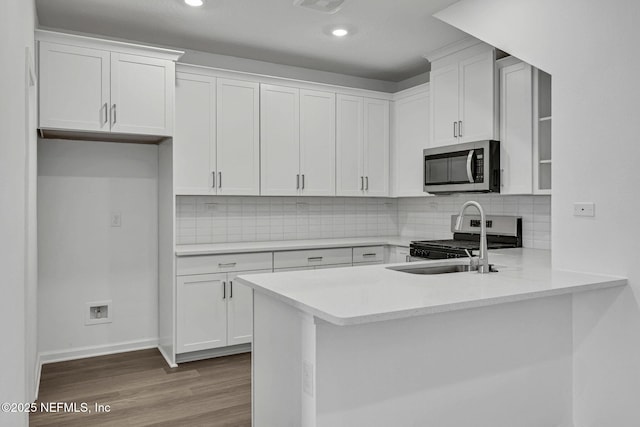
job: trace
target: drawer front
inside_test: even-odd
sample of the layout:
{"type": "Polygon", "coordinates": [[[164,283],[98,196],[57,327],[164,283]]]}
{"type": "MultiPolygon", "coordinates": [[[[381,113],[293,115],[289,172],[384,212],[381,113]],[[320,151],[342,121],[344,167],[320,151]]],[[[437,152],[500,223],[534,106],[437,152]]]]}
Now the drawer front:
{"type": "Polygon", "coordinates": [[[304,267],[340,264],[352,264],[352,252],[351,248],[337,248],[335,249],[324,249],[312,250],[292,251],[274,252],[274,268],[278,269],[281,268],[304,267]]]}
{"type": "Polygon", "coordinates": [[[265,252],[261,253],[210,255],[188,256],[177,258],[177,275],[207,274],[228,272],[262,270],[271,270],[273,266],[273,256],[271,252],[265,252]]]}
{"type": "Polygon", "coordinates": [[[375,263],[380,263],[384,262],[384,246],[371,246],[367,247],[353,247],[353,263],[355,264],[366,263],[370,264],[375,263]]]}

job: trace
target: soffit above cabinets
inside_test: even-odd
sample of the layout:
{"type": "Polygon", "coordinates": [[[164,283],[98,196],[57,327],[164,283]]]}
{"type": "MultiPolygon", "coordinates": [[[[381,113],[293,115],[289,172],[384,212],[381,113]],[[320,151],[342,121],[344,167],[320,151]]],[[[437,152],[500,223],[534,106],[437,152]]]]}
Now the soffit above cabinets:
{"type": "Polygon", "coordinates": [[[428,62],[422,57],[424,53],[463,39],[466,34],[433,18],[433,14],[455,2],[455,0],[345,0],[338,12],[331,14],[321,13],[294,6],[293,0],[206,0],[204,6],[197,8],[187,7],[182,0],[36,0],[39,22],[41,26],[160,45],[181,47],[201,51],[387,81],[401,81],[429,70],[428,62]],[[340,39],[327,35],[323,29],[338,25],[347,25],[358,29],[355,33],[340,39]]]}

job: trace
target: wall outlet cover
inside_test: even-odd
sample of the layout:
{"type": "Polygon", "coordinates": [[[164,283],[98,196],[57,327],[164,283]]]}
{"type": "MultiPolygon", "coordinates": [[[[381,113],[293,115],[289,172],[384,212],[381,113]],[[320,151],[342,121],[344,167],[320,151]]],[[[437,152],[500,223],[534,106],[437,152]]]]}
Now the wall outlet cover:
{"type": "Polygon", "coordinates": [[[112,300],[106,301],[89,302],[85,303],[84,314],[85,325],[91,325],[109,323],[113,322],[112,300]]]}
{"type": "Polygon", "coordinates": [[[591,217],[595,216],[595,202],[575,202],[574,205],[574,216],[591,217]]]}

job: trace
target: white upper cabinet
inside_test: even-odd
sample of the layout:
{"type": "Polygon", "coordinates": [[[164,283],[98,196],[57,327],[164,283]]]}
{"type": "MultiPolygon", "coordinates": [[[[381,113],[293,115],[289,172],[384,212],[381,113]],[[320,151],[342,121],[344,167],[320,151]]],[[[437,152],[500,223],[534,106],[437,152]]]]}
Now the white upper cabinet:
{"type": "Polygon", "coordinates": [[[431,111],[431,146],[440,146],[463,142],[498,139],[498,108],[495,61],[495,49],[482,43],[472,41],[458,51],[450,49],[427,56],[432,62],[430,87],[431,111]]]}
{"type": "Polygon", "coordinates": [[[457,131],[459,112],[459,69],[458,64],[454,64],[431,71],[430,79],[431,93],[431,133],[432,147],[448,145],[453,144],[457,142],[457,131]]]}
{"type": "Polygon", "coordinates": [[[531,66],[522,62],[500,68],[500,129],[501,141],[500,146],[501,184],[500,193],[505,194],[531,194],[533,190],[533,122],[534,118],[533,107],[533,70],[531,66]]]}
{"type": "Polygon", "coordinates": [[[423,149],[430,147],[429,116],[429,87],[424,87],[418,92],[400,98],[395,101],[393,114],[394,124],[394,129],[391,147],[392,157],[392,195],[398,197],[424,196],[423,187],[423,149]]]}
{"type": "Polygon", "coordinates": [[[161,137],[173,135],[175,62],[183,52],[45,31],[36,31],[36,37],[39,42],[39,89],[40,103],[39,126],[42,130],[149,136],[161,137]]]}
{"type": "Polygon", "coordinates": [[[111,131],[120,133],[171,136],[173,132],[173,123],[175,64],[173,61],[112,52],[111,57],[111,131]]]}
{"type": "Polygon", "coordinates": [[[301,184],[299,161],[300,155],[300,127],[299,122],[300,116],[299,89],[270,85],[261,85],[261,195],[294,195],[298,194],[301,184]]]}
{"type": "Polygon", "coordinates": [[[383,100],[364,98],[364,156],[363,160],[364,168],[363,172],[365,179],[365,194],[369,196],[379,196],[383,197],[389,195],[389,101],[383,100]]]}
{"type": "Polygon", "coordinates": [[[334,93],[306,90],[300,90],[300,158],[301,194],[311,196],[335,196],[335,167],[336,157],[335,152],[336,124],[336,98],[334,93]]]}
{"type": "Polygon", "coordinates": [[[335,194],[335,94],[315,91],[264,84],[261,87],[261,194],[285,196],[292,195],[319,196],[330,196],[335,194]]]}
{"type": "Polygon", "coordinates": [[[336,130],[336,195],[341,196],[363,196],[364,182],[364,121],[363,117],[364,99],[360,97],[338,94],[336,100],[337,105],[336,130]]]}
{"type": "Polygon", "coordinates": [[[495,139],[496,114],[495,59],[495,54],[492,50],[461,61],[459,68],[459,81],[460,85],[459,102],[459,118],[458,137],[460,143],[491,139],[495,139]]]}
{"type": "Polygon", "coordinates": [[[110,102],[110,52],[102,50],[43,42],[39,42],[39,59],[40,77],[39,86],[40,128],[89,131],[96,132],[110,132],[109,116],[110,102]]]}
{"type": "Polygon", "coordinates": [[[337,188],[336,194],[340,196],[388,196],[389,192],[389,101],[373,99],[338,94],[337,99],[336,140],[337,174],[336,180],[337,188]]]}
{"type": "Polygon", "coordinates": [[[216,166],[216,79],[210,76],[178,72],[176,77],[175,106],[175,124],[173,157],[174,185],[176,194],[193,195],[216,194],[215,178],[216,166]]]}
{"type": "Polygon", "coordinates": [[[260,138],[259,83],[217,78],[217,174],[216,178],[217,194],[222,195],[260,195],[260,138]]]}

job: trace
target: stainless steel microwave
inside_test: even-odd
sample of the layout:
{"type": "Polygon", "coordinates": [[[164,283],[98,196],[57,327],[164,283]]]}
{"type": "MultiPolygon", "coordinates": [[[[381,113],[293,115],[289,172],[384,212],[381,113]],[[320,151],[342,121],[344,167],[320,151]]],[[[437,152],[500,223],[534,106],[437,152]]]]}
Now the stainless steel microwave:
{"type": "Polygon", "coordinates": [[[424,191],[431,194],[465,192],[500,192],[500,152],[499,141],[486,140],[469,143],[451,145],[426,149],[423,151],[424,171],[424,191]]]}

